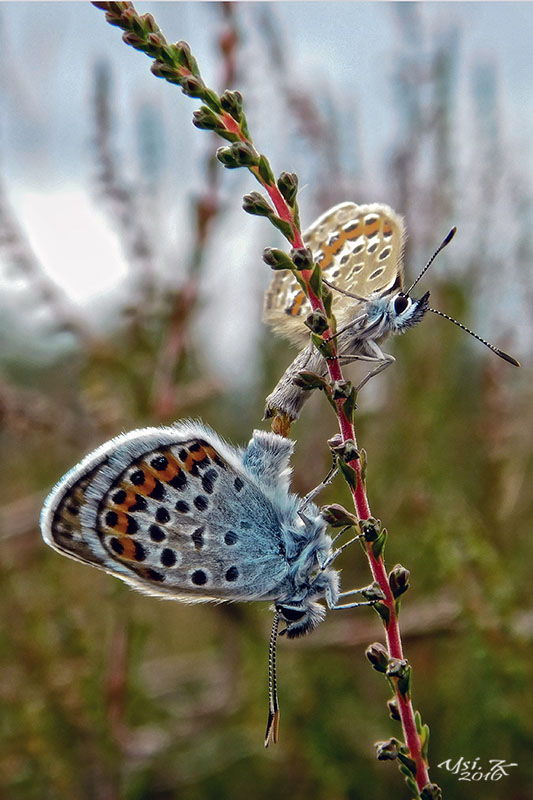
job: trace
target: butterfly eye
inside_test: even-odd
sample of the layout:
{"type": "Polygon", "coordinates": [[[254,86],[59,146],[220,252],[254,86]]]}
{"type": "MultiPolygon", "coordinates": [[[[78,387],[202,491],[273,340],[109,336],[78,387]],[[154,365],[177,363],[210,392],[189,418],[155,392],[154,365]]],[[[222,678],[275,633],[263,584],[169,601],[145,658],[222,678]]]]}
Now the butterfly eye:
{"type": "Polygon", "coordinates": [[[286,621],[291,622],[295,622],[301,620],[305,615],[307,613],[306,610],[297,609],[284,606],[276,606],[276,608],[283,616],[286,621]]]}
{"type": "Polygon", "coordinates": [[[409,298],[405,295],[398,295],[394,301],[394,305],[395,313],[399,315],[405,311],[409,304],[409,298]]]}

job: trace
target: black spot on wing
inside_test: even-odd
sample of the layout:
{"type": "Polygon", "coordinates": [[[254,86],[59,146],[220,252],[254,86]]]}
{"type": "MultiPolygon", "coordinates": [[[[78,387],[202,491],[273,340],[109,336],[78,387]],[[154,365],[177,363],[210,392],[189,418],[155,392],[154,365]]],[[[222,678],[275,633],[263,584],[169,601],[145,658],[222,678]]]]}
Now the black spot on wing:
{"type": "Polygon", "coordinates": [[[218,472],[214,469],[209,469],[203,474],[201,481],[203,490],[208,494],[212,494],[214,489],[215,482],[218,477],[218,472]]]}
{"type": "Polygon", "coordinates": [[[202,495],[198,495],[198,496],[194,498],[193,503],[196,508],[200,511],[204,511],[208,508],[209,502],[206,497],[202,495]]]}
{"type": "Polygon", "coordinates": [[[198,528],[192,533],[191,538],[195,547],[197,550],[201,549],[204,545],[204,526],[198,528]]]}
{"type": "Polygon", "coordinates": [[[158,525],[152,524],[149,528],[149,534],[151,539],[155,542],[159,542],[163,541],[166,537],[165,533],[158,525]]]}
{"type": "Polygon", "coordinates": [[[226,581],[231,582],[232,582],[236,581],[239,575],[239,572],[237,567],[236,566],[232,566],[226,571],[225,576],[226,581]]]}
{"type": "Polygon", "coordinates": [[[182,491],[186,488],[188,483],[187,478],[184,472],[180,471],[178,474],[171,478],[169,482],[168,482],[170,486],[177,490],[182,491]]]}
{"type": "Polygon", "coordinates": [[[135,497],[135,503],[129,507],[130,512],[143,511],[147,509],[147,501],[142,495],[136,494],[135,497]]]}
{"type": "Polygon", "coordinates": [[[171,567],[176,564],[177,558],[175,551],[170,548],[164,548],[161,554],[160,559],[162,565],[166,567],[171,567]]]}
{"type": "Polygon", "coordinates": [[[168,523],[170,519],[170,515],[168,510],[164,506],[160,506],[156,511],[155,517],[157,521],[162,524],[168,523]]]}

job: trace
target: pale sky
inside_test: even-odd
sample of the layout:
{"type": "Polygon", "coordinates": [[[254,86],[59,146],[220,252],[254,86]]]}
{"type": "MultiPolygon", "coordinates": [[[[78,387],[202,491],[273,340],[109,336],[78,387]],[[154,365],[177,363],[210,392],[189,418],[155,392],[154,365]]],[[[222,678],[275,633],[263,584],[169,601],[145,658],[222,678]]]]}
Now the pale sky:
{"type": "MultiPolygon", "coordinates": [[[[91,69],[96,62],[106,58],[113,66],[117,116],[121,129],[115,141],[122,164],[136,158],[136,127],[143,102],[155,108],[166,126],[161,145],[165,156],[166,174],[160,177],[161,201],[175,208],[170,228],[162,232],[168,239],[165,269],[172,268],[174,253],[186,247],[188,200],[203,178],[198,172],[207,148],[206,135],[193,129],[189,119],[197,105],[176,88],[150,75],[148,58],[121,43],[119,30],[106,24],[103,13],[86,2],[18,2],[0,2],[0,163],[6,191],[46,271],[63,287],[72,300],[96,314],[101,296],[120,286],[127,270],[119,244],[91,189],[90,120],[91,69]]],[[[354,144],[354,158],[374,188],[374,196],[363,201],[387,200],[381,164],[398,126],[391,79],[398,43],[397,7],[407,3],[310,1],[269,3],[289,50],[293,82],[318,91],[328,85],[335,96],[350,98],[357,110],[359,138],[354,144]]],[[[498,65],[503,130],[523,165],[524,179],[533,193],[529,144],[533,138],[533,4],[526,2],[418,2],[422,27],[420,40],[424,46],[455,28],[460,55],[459,82],[468,80],[469,69],[486,58],[498,65]]],[[[260,293],[261,282],[269,281],[266,272],[249,275],[251,258],[260,266],[260,252],[269,241],[266,225],[237,212],[230,224],[231,240],[219,239],[211,270],[211,288],[216,299],[234,306],[236,287],[260,293]],[[228,289],[220,274],[220,252],[230,276],[237,276],[228,289]]],[[[217,77],[212,50],[220,19],[216,4],[195,2],[136,3],[139,12],[152,11],[169,40],[186,39],[191,45],[207,83],[215,86],[217,77]]],[[[297,169],[303,185],[312,185],[313,168],[282,131],[270,131],[261,111],[250,121],[264,124],[255,140],[273,159],[276,170],[297,169]]],[[[258,49],[257,20],[263,3],[236,3],[249,65],[250,92],[266,63],[258,49]]],[[[223,171],[222,180],[225,196],[239,207],[242,194],[256,188],[248,179],[223,171]]],[[[238,308],[227,335],[233,342],[241,324],[238,308]]],[[[305,213],[306,194],[303,190],[301,210],[305,213]]],[[[221,350],[228,348],[222,335],[221,350]]]]}

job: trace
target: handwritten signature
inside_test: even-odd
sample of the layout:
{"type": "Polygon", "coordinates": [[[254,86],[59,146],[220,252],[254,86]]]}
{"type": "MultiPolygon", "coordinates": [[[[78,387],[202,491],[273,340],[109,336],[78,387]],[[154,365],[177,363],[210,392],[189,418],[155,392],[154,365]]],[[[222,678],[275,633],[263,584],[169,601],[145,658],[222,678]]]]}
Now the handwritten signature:
{"type": "Polygon", "coordinates": [[[509,775],[508,769],[519,765],[516,763],[507,763],[502,759],[489,759],[488,763],[490,766],[487,770],[483,770],[479,757],[472,761],[466,760],[461,756],[456,760],[452,759],[448,759],[438,764],[437,766],[459,776],[458,780],[463,781],[498,781],[502,778],[509,775]]]}

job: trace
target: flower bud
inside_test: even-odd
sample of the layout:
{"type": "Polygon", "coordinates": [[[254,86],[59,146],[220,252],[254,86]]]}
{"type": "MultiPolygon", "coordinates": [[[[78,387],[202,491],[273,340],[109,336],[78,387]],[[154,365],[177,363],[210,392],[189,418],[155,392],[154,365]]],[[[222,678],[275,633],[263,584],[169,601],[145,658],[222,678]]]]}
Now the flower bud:
{"type": "Polygon", "coordinates": [[[375,670],[384,674],[387,672],[387,668],[389,663],[390,657],[386,648],[382,643],[373,643],[372,645],[368,646],[365,652],[365,655],[375,670]]]}
{"type": "Polygon", "coordinates": [[[293,269],[293,263],[289,256],[281,249],[267,247],[263,252],[263,261],[274,270],[293,269]]]}
{"type": "Polygon", "coordinates": [[[238,122],[242,120],[243,102],[242,94],[237,91],[226,90],[220,97],[220,102],[222,109],[228,113],[238,122]]]}
{"type": "Polygon", "coordinates": [[[321,515],[328,525],[332,527],[337,528],[348,526],[358,526],[358,521],[356,516],[348,511],[341,504],[329,504],[321,508],[321,515]]]}
{"type": "Polygon", "coordinates": [[[365,599],[375,602],[382,601],[386,600],[386,596],[381,588],[376,581],[369,586],[361,590],[361,593],[365,599]]]}
{"type": "Polygon", "coordinates": [[[325,332],[328,328],[328,322],[326,318],[322,312],[318,310],[314,310],[308,315],[305,320],[305,325],[314,333],[320,335],[325,332]]]}
{"type": "Polygon", "coordinates": [[[278,188],[288,205],[292,208],[296,200],[298,189],[298,177],[296,173],[282,172],[279,177],[277,182],[278,188]]]}
{"type": "Polygon", "coordinates": [[[396,697],[389,699],[387,704],[391,718],[396,721],[401,721],[401,719],[399,711],[398,702],[396,697]]]}
{"type": "Polygon", "coordinates": [[[389,584],[394,598],[398,598],[402,594],[409,588],[409,582],[410,572],[400,564],[397,564],[391,571],[388,577],[389,579],[389,584]]]}
{"type": "MultiPolygon", "coordinates": [[[[248,213],[254,215],[270,217],[274,212],[266,199],[259,192],[253,191],[243,197],[243,209],[248,213]]],[[[220,148],[217,151],[217,158],[223,162],[219,155],[219,151],[231,151],[231,146],[226,148],[220,148]]]]}
{"type": "MultiPolygon", "coordinates": [[[[257,154],[251,145],[245,142],[238,141],[229,146],[219,148],[216,153],[217,158],[226,168],[235,168],[249,166],[257,166],[258,160],[257,154]]],[[[253,191],[252,195],[258,194],[253,191]]]]}
{"type": "Polygon", "coordinates": [[[123,41],[134,48],[142,51],[145,47],[145,40],[132,31],[126,31],[122,36],[123,41]]]}
{"type": "Polygon", "coordinates": [[[380,521],[370,517],[369,519],[363,520],[360,522],[361,531],[366,541],[371,542],[375,541],[381,533],[381,525],[380,521]]]}
{"type": "Polygon", "coordinates": [[[427,783],[423,788],[420,794],[421,800],[442,800],[443,796],[441,788],[437,784],[431,783],[427,783]]]}
{"type": "Polygon", "coordinates": [[[201,79],[193,76],[187,76],[180,79],[180,85],[184,94],[190,97],[194,97],[203,98],[205,91],[205,85],[201,79]]]}
{"type": "Polygon", "coordinates": [[[219,127],[221,123],[219,118],[211,109],[206,106],[201,106],[200,109],[193,112],[193,123],[197,128],[207,130],[215,130],[219,127]]]}
{"type": "Polygon", "coordinates": [[[392,738],[384,742],[376,742],[376,754],[378,760],[395,760],[398,756],[400,750],[401,744],[397,739],[392,738]]]}
{"type": "Polygon", "coordinates": [[[297,386],[305,390],[324,389],[328,388],[328,383],[323,377],[311,371],[303,370],[297,373],[292,382],[297,386]]]}
{"type": "Polygon", "coordinates": [[[290,254],[295,267],[298,271],[309,270],[313,268],[314,263],[312,251],[308,248],[293,248],[290,254]]]}
{"type": "MultiPolygon", "coordinates": [[[[340,399],[345,399],[349,396],[352,389],[352,385],[350,381],[342,380],[344,381],[333,381],[332,386],[333,397],[335,400],[340,399]]],[[[346,458],[344,460],[350,460],[352,459],[346,458]]]]}

